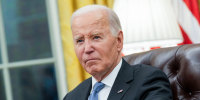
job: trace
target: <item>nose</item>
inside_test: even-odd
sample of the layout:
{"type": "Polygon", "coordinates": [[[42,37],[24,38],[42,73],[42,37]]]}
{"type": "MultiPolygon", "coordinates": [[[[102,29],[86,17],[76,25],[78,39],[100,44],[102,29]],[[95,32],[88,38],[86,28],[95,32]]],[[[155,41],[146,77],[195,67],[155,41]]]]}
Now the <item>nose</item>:
{"type": "Polygon", "coordinates": [[[94,49],[91,42],[90,41],[86,41],[85,44],[85,48],[84,52],[87,54],[90,54],[94,52],[94,49]]]}

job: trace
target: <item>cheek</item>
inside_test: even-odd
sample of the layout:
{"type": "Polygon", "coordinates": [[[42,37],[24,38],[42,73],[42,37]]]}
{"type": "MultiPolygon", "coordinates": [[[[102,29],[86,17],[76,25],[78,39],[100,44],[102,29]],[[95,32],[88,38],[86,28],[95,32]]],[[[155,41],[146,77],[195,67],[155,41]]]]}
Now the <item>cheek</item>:
{"type": "Polygon", "coordinates": [[[105,51],[105,55],[107,59],[107,61],[114,60],[117,56],[118,52],[117,48],[118,49],[116,45],[115,44],[111,44],[113,45],[108,46],[105,51]]]}
{"type": "Polygon", "coordinates": [[[114,56],[115,53],[116,55],[116,48],[114,48],[111,46],[106,46],[108,47],[104,47],[103,50],[101,47],[101,50],[99,50],[101,56],[105,63],[111,62],[109,61],[112,60],[114,56]]]}
{"type": "Polygon", "coordinates": [[[83,50],[81,48],[77,48],[76,46],[75,51],[75,52],[80,62],[82,62],[82,58],[81,60],[83,54],[83,50]]]}

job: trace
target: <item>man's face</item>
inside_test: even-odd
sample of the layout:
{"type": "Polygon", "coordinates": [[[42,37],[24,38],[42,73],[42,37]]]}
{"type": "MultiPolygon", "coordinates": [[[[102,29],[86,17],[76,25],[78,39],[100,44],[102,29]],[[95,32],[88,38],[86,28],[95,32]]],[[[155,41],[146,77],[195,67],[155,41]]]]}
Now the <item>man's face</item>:
{"type": "Polygon", "coordinates": [[[111,34],[110,29],[108,18],[106,12],[101,10],[97,10],[99,11],[92,11],[88,13],[85,13],[75,17],[72,22],[72,30],[76,54],[80,62],[86,71],[93,76],[104,76],[110,73],[115,66],[116,66],[119,61],[121,57],[121,51],[123,44],[123,36],[121,31],[119,32],[120,34],[116,37],[111,34]]]}

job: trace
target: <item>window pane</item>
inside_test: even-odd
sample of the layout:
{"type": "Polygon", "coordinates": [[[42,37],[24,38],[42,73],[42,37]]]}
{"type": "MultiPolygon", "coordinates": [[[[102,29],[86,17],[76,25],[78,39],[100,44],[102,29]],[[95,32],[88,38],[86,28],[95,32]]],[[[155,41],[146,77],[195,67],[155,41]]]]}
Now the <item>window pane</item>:
{"type": "Polygon", "coordinates": [[[2,70],[0,70],[0,100],[6,100],[5,93],[5,91],[4,86],[5,88],[3,81],[4,83],[3,79],[2,70]]]}
{"type": "Polygon", "coordinates": [[[34,59],[51,57],[52,56],[51,52],[50,39],[48,25],[47,15],[46,11],[45,0],[1,0],[2,7],[3,13],[3,18],[5,30],[7,46],[8,50],[9,61],[11,62],[15,61],[26,60],[34,59]]]}
{"type": "Polygon", "coordinates": [[[55,74],[55,70],[53,64],[50,65],[36,66],[17,68],[10,69],[11,79],[11,83],[13,83],[15,84],[12,84],[13,98],[16,98],[13,100],[58,100],[57,90],[56,83],[55,74]]]}
{"type": "Polygon", "coordinates": [[[1,41],[0,43],[0,65],[2,63],[2,59],[1,50],[1,41]]]}

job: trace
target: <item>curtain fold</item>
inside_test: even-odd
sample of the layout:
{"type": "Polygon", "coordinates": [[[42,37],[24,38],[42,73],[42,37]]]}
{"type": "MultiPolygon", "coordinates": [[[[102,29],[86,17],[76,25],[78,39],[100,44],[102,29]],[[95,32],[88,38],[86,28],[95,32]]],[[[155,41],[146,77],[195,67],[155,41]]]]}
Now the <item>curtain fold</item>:
{"type": "Polygon", "coordinates": [[[114,0],[58,0],[59,17],[60,23],[60,27],[62,40],[64,55],[65,64],[66,68],[67,83],[68,91],[70,91],[74,88],[81,82],[87,78],[91,76],[83,70],[85,69],[82,68],[74,51],[73,41],[70,24],[70,19],[73,12],[79,8],[80,8],[87,5],[94,4],[98,4],[105,5],[111,8],[112,8],[114,0]]]}

